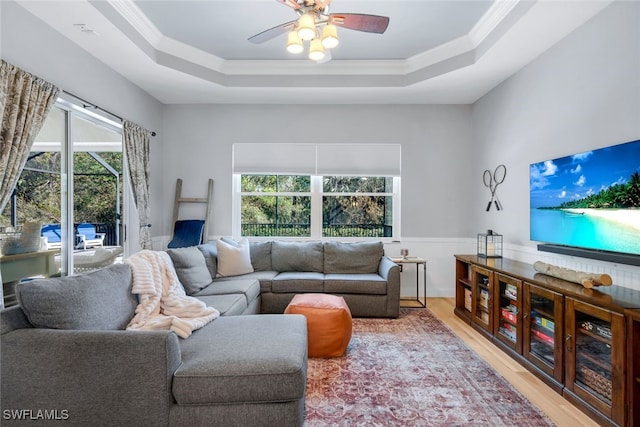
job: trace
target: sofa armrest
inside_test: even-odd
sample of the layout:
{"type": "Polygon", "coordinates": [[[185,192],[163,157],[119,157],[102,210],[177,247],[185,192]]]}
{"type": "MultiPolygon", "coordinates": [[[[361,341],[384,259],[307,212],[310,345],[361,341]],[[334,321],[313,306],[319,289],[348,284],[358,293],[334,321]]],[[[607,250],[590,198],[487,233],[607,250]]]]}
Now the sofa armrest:
{"type": "Polygon", "coordinates": [[[399,266],[386,256],[382,256],[377,273],[387,281],[387,316],[395,318],[399,317],[400,295],[400,290],[401,286],[400,277],[400,271],[399,266]]]}
{"type": "Polygon", "coordinates": [[[72,425],[168,425],[169,407],[173,402],[172,391],[172,377],[181,362],[181,354],[177,336],[171,331],[88,331],[41,329],[30,328],[15,330],[1,336],[1,396],[0,407],[4,414],[9,410],[58,411],[54,413],[72,425]]]}

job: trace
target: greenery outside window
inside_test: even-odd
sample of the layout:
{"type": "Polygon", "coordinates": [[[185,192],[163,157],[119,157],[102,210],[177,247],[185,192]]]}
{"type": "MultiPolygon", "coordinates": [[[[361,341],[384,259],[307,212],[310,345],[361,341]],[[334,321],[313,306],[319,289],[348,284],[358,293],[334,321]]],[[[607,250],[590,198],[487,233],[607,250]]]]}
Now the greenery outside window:
{"type": "Polygon", "coordinates": [[[393,237],[393,177],[362,177],[323,176],[322,219],[322,237],[393,237]]]}
{"type": "Polygon", "coordinates": [[[392,238],[398,226],[394,227],[394,200],[398,195],[399,177],[356,176],[268,175],[243,174],[234,175],[234,179],[239,180],[240,218],[240,235],[244,237],[297,237],[320,238],[392,238]]]}
{"type": "Polygon", "coordinates": [[[311,205],[310,176],[282,175],[241,175],[241,236],[248,236],[311,237],[311,205]]]}

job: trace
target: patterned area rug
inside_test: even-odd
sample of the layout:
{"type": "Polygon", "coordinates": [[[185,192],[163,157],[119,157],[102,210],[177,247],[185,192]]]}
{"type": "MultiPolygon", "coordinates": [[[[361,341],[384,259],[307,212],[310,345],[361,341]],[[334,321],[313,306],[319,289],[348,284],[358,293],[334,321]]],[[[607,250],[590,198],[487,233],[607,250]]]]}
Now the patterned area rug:
{"type": "Polygon", "coordinates": [[[553,426],[552,422],[536,408],[427,309],[401,309],[400,319],[354,319],[353,335],[345,357],[329,359],[309,358],[305,426],[470,426],[553,426]]]}

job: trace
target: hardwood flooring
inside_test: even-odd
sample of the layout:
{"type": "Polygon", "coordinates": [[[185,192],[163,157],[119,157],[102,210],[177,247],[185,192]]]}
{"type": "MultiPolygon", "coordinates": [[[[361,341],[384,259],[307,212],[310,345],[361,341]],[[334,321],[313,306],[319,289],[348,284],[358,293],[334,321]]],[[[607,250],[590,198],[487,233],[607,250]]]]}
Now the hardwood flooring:
{"type": "MultiPolygon", "coordinates": [[[[599,426],[585,414],[549,387],[509,356],[491,343],[468,325],[454,315],[455,298],[427,298],[427,307],[456,334],[518,390],[543,412],[559,427],[566,427],[583,426],[599,426]]],[[[402,301],[402,306],[405,307],[405,301],[402,301]]]]}

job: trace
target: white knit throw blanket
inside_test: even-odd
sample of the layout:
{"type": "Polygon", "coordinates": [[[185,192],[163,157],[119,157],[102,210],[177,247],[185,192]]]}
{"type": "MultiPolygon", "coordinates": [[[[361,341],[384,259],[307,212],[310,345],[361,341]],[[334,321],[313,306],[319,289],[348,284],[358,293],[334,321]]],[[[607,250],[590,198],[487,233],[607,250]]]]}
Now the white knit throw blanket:
{"type": "Polygon", "coordinates": [[[195,330],[218,318],[220,314],[215,308],[209,307],[202,301],[186,295],[184,288],[178,278],[171,260],[167,252],[159,251],[142,250],[124,261],[131,266],[133,274],[133,283],[132,292],[138,295],[139,304],[136,309],[134,318],[128,324],[127,329],[134,330],[173,330],[180,338],[187,338],[195,330]]]}

